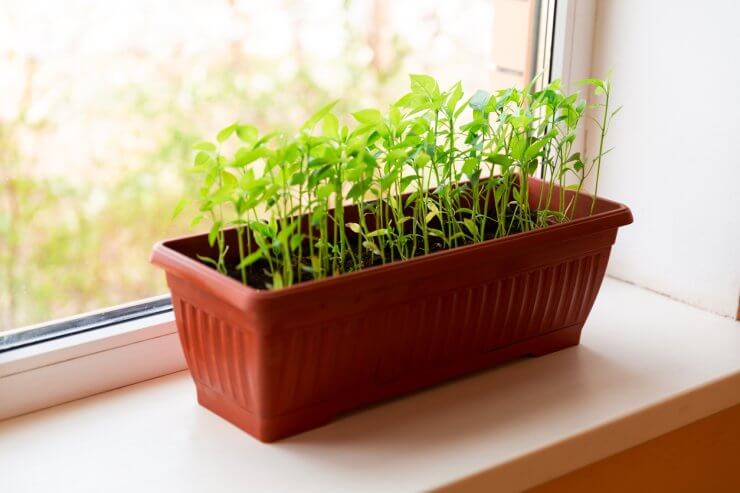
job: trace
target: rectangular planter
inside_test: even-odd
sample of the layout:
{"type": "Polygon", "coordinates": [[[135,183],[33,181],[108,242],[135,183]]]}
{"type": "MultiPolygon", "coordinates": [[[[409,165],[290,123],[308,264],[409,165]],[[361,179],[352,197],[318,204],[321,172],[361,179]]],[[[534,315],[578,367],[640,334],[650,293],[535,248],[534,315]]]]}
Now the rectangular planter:
{"type": "MultiPolygon", "coordinates": [[[[537,356],[578,344],[582,327],[598,293],[618,227],[633,221],[627,206],[599,198],[594,215],[588,216],[591,198],[580,196],[574,221],[317,281],[312,281],[273,291],[260,291],[244,285],[195,260],[197,254],[210,254],[206,235],[191,236],[156,244],[151,261],[166,270],[180,339],[200,403],[262,441],[277,440],[327,423],[342,412],[451,379],[526,355],[537,356]]],[[[535,206],[544,183],[530,178],[530,199],[535,206]]]]}

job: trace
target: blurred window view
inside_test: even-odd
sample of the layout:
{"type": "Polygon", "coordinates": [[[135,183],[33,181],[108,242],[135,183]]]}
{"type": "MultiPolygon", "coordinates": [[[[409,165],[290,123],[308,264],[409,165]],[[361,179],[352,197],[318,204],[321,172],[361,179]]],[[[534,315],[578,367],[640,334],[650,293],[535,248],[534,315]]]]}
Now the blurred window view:
{"type": "Polygon", "coordinates": [[[192,143],[213,137],[218,129],[238,119],[261,127],[292,128],[328,101],[341,97],[339,113],[393,102],[408,89],[408,73],[427,73],[448,86],[461,79],[467,94],[484,89],[523,84],[528,71],[533,0],[266,0],[0,0],[0,332],[164,293],[164,275],[147,262],[151,246],[157,240],[190,232],[187,210],[174,221],[169,218],[180,198],[195,186],[189,172],[192,143]]]}

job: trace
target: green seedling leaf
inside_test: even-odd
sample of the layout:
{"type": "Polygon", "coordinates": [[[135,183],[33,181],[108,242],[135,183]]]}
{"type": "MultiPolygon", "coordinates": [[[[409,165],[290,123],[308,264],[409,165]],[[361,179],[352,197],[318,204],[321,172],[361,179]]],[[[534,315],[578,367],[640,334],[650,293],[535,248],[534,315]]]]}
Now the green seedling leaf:
{"type": "Polygon", "coordinates": [[[211,160],[211,156],[208,152],[204,151],[200,151],[196,153],[194,160],[194,165],[196,166],[200,166],[205,164],[211,160]]]}
{"type": "Polygon", "coordinates": [[[187,205],[188,201],[186,198],[182,198],[177,204],[173,211],[172,215],[171,216],[171,221],[175,219],[182,211],[186,205],[187,205]]]}
{"type": "Polygon", "coordinates": [[[213,247],[214,245],[222,224],[221,221],[216,221],[212,226],[209,232],[208,236],[208,240],[209,246],[213,247]]]}
{"type": "Polygon", "coordinates": [[[236,154],[232,166],[237,167],[243,167],[261,158],[267,157],[272,154],[270,150],[264,147],[260,147],[255,149],[240,148],[236,154]]]}
{"type": "Polygon", "coordinates": [[[367,238],[371,238],[379,236],[384,236],[388,234],[389,232],[390,231],[386,228],[381,228],[368,233],[365,237],[367,238]]]}
{"type": "Polygon", "coordinates": [[[331,113],[327,113],[323,120],[322,132],[324,136],[330,138],[335,139],[339,137],[339,121],[337,117],[331,113]]]}
{"type": "Polygon", "coordinates": [[[297,161],[301,155],[298,145],[294,142],[281,149],[282,153],[282,161],[289,163],[293,163],[297,161]]]}
{"type": "Polygon", "coordinates": [[[330,184],[324,184],[317,188],[316,194],[319,199],[326,199],[331,196],[332,193],[334,193],[335,189],[334,185],[330,184]]]}
{"type": "Polygon", "coordinates": [[[253,264],[264,256],[263,250],[259,249],[254,252],[248,255],[241,260],[237,267],[238,270],[241,270],[253,264]]]}
{"type": "Polygon", "coordinates": [[[360,200],[364,196],[368,189],[369,185],[368,181],[363,180],[355,183],[346,194],[346,198],[352,200],[360,200]]]}
{"type": "Polygon", "coordinates": [[[270,246],[265,236],[261,233],[259,231],[253,230],[253,234],[255,241],[262,250],[269,250],[270,246]]]}
{"type": "Polygon", "coordinates": [[[416,177],[414,176],[406,176],[400,179],[400,188],[399,192],[403,193],[416,179],[416,177]]]}
{"type": "Polygon", "coordinates": [[[355,119],[360,123],[373,125],[377,124],[382,123],[383,117],[379,110],[375,109],[365,109],[356,112],[352,114],[355,119]]]}
{"type": "Polygon", "coordinates": [[[194,216],[189,225],[189,228],[192,229],[196,227],[204,218],[205,217],[201,214],[194,216]]]}
{"type": "Polygon", "coordinates": [[[222,143],[228,139],[235,131],[237,127],[237,124],[232,124],[218,132],[217,137],[217,142],[222,143]]]}
{"type": "Polygon", "coordinates": [[[392,126],[395,127],[399,126],[400,122],[401,122],[402,116],[398,106],[392,105],[389,110],[389,120],[392,126]]]}
{"type": "Polygon", "coordinates": [[[418,111],[424,109],[428,107],[426,98],[424,96],[412,92],[405,95],[400,98],[394,105],[395,106],[412,110],[412,112],[418,111]]]}
{"type": "Polygon", "coordinates": [[[414,160],[414,168],[418,170],[423,168],[427,166],[432,158],[425,152],[420,152],[414,160]]]}
{"type": "Polygon", "coordinates": [[[361,230],[361,226],[359,224],[355,223],[346,223],[345,226],[351,230],[353,232],[357,234],[360,234],[361,230]]]}
{"type": "Polygon", "coordinates": [[[457,118],[462,114],[465,109],[469,107],[470,102],[472,98],[468,98],[468,99],[458,106],[458,108],[454,113],[454,117],[457,118]]]}
{"type": "Polygon", "coordinates": [[[249,221],[249,228],[254,232],[259,233],[263,237],[273,237],[275,234],[274,230],[267,224],[263,222],[259,221],[249,221]]]}
{"type": "Polygon", "coordinates": [[[410,74],[410,79],[411,83],[410,86],[413,93],[421,95],[431,99],[438,97],[440,94],[439,86],[435,79],[428,75],[416,74],[410,74]]]}
{"type": "Polygon", "coordinates": [[[408,153],[403,149],[393,149],[387,154],[386,158],[387,162],[392,163],[404,162],[408,158],[408,153]]]}
{"type": "Polygon", "coordinates": [[[524,134],[514,133],[511,137],[511,154],[512,158],[516,161],[524,161],[524,154],[526,150],[527,146],[527,139],[524,134]]]}
{"type": "Polygon", "coordinates": [[[512,194],[516,202],[521,203],[521,193],[519,188],[515,188],[512,190],[512,194]]]}
{"type": "Polygon", "coordinates": [[[278,242],[282,243],[286,242],[298,225],[298,221],[294,221],[289,223],[286,227],[279,231],[276,238],[278,242]]]}
{"type": "Polygon", "coordinates": [[[201,261],[208,264],[218,268],[218,264],[219,265],[217,261],[205,256],[200,255],[196,255],[197,258],[201,261]]]}
{"type": "Polygon", "coordinates": [[[523,162],[528,162],[535,158],[547,143],[547,139],[541,139],[536,141],[529,145],[526,150],[524,154],[523,162]]]}
{"type": "Polygon", "coordinates": [[[578,81],[578,84],[585,85],[591,85],[596,87],[602,93],[606,91],[606,84],[604,80],[593,78],[589,78],[578,81]]]}
{"type": "Polygon", "coordinates": [[[461,169],[461,171],[463,174],[471,179],[473,179],[480,166],[480,161],[476,158],[466,158],[461,169]]]}
{"type": "Polygon", "coordinates": [[[290,249],[293,251],[297,250],[298,248],[302,243],[304,238],[304,234],[294,234],[290,239],[290,249]]]}
{"type": "Polygon", "coordinates": [[[243,142],[250,144],[254,143],[258,138],[258,131],[256,127],[252,125],[246,124],[240,124],[236,126],[236,133],[239,139],[243,142]]]}
{"type": "Polygon", "coordinates": [[[449,113],[454,114],[458,103],[463,95],[462,84],[458,81],[454,86],[449,96],[447,101],[446,108],[449,113]]]}
{"type": "Polygon", "coordinates": [[[438,229],[432,228],[428,228],[428,233],[430,236],[434,236],[440,238],[445,239],[446,237],[444,232],[438,229]]]}
{"type": "Polygon", "coordinates": [[[486,157],[486,161],[491,162],[489,163],[500,165],[506,167],[510,166],[513,162],[511,158],[505,155],[501,154],[491,154],[486,157]]]}
{"type": "Polygon", "coordinates": [[[464,224],[473,237],[477,237],[479,233],[478,229],[475,223],[472,219],[466,217],[463,221],[464,224]]]}
{"type": "Polygon", "coordinates": [[[301,172],[296,172],[291,176],[290,181],[290,185],[294,186],[305,183],[306,177],[305,173],[301,172]]]}
{"type": "Polygon", "coordinates": [[[421,194],[416,190],[414,190],[414,191],[410,193],[406,200],[404,204],[404,206],[408,208],[409,207],[413,204],[417,204],[417,199],[419,198],[421,194]]]}
{"type": "Polygon", "coordinates": [[[222,177],[223,186],[229,188],[236,188],[238,185],[238,180],[234,175],[229,172],[223,172],[222,177]]]}
{"type": "Polygon", "coordinates": [[[362,242],[363,246],[374,254],[380,256],[382,252],[379,248],[374,242],[370,240],[367,240],[362,242]]]}
{"type": "Polygon", "coordinates": [[[479,111],[483,111],[488,101],[491,97],[491,94],[487,92],[482,90],[477,90],[469,101],[469,106],[474,109],[479,111]]]}
{"type": "Polygon", "coordinates": [[[313,115],[304,123],[302,128],[310,130],[314,128],[316,124],[320,121],[332,110],[339,100],[336,100],[326,105],[319,110],[313,115]]]}
{"type": "Polygon", "coordinates": [[[399,169],[397,168],[391,172],[382,177],[380,181],[380,185],[382,189],[388,189],[395,182],[397,178],[399,173],[399,169]]]}

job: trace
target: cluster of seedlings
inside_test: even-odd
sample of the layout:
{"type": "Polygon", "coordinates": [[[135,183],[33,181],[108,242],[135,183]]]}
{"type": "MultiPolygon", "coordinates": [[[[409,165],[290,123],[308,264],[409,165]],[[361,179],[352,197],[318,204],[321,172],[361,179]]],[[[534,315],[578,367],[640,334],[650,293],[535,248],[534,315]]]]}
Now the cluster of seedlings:
{"type": "Polygon", "coordinates": [[[592,172],[597,189],[606,133],[614,113],[609,106],[611,87],[609,80],[586,79],[601,101],[590,112],[578,93],[564,95],[558,80],[538,89],[534,82],[524,89],[504,89],[492,93],[481,91],[466,99],[460,82],[443,92],[432,76],[410,75],[410,90],[384,113],[374,108],[353,112],[354,125],[344,125],[332,110],[336,103],[328,104],[308,119],[294,136],[277,133],[261,135],[254,125],[236,123],[221,130],[214,141],[195,145],[194,170],[202,176],[194,225],[205,219],[211,222],[208,240],[214,254],[198,257],[202,261],[252,287],[273,289],[501,237],[572,219],[577,194],[566,200],[565,189],[579,190],[592,172]],[[590,160],[572,151],[579,127],[590,119],[601,132],[597,154],[590,160]],[[531,202],[527,178],[536,173],[544,179],[546,188],[535,203],[531,202]]]}

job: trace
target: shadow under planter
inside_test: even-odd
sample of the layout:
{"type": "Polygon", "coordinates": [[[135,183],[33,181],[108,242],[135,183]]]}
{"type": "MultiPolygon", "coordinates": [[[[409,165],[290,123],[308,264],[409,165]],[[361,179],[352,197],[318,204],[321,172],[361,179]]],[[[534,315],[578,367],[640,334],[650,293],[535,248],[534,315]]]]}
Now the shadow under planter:
{"type": "MultiPolygon", "coordinates": [[[[206,235],[191,236],[156,244],[151,261],[166,270],[180,338],[200,403],[262,441],[272,441],[323,425],[342,412],[410,392],[527,355],[537,356],[578,344],[582,328],[598,293],[618,227],[633,221],[627,206],[599,198],[593,215],[589,216],[590,198],[585,195],[578,200],[574,219],[557,225],[320,280],[267,292],[245,286],[196,260],[197,256],[210,251],[206,235]]],[[[530,178],[530,201],[536,205],[544,183],[530,178]]],[[[566,199],[575,194],[567,190],[566,199]]]]}

